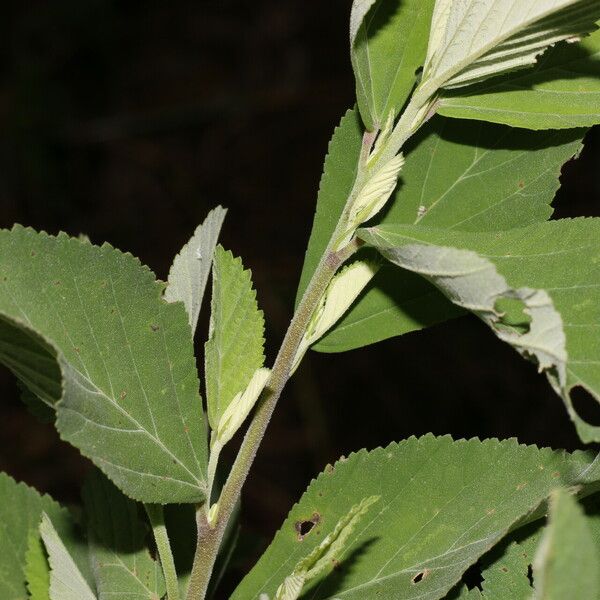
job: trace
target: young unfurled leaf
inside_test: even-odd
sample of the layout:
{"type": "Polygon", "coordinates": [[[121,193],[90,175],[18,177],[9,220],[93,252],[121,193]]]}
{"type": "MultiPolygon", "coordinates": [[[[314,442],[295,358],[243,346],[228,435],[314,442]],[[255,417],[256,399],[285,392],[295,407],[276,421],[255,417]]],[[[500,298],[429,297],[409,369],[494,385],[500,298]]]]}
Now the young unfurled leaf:
{"type": "Polygon", "coordinates": [[[48,496],[39,494],[36,490],[21,483],[17,483],[6,474],[0,472],[0,541],[0,597],[4,600],[22,600],[27,597],[27,582],[34,585],[32,591],[42,600],[44,589],[44,556],[39,533],[39,526],[43,512],[49,515],[84,575],[89,585],[93,587],[93,579],[88,564],[87,548],[79,536],[69,512],[48,496]]]}
{"type": "Polygon", "coordinates": [[[369,282],[374,277],[381,265],[371,260],[359,260],[348,265],[335,275],[322,298],[321,303],[314,313],[297,350],[292,366],[291,371],[294,372],[308,349],[324,335],[346,312],[369,282]]]}
{"type": "Polygon", "coordinates": [[[88,584],[75,561],[57,532],[47,514],[43,512],[40,531],[46,549],[51,570],[50,575],[50,600],[96,600],[96,596],[88,584]]]}
{"type": "MultiPolygon", "coordinates": [[[[406,149],[407,154],[399,185],[380,220],[384,224],[414,224],[448,230],[489,231],[510,229],[546,220],[552,213],[551,203],[558,188],[561,165],[581,151],[584,130],[532,132],[478,122],[434,118],[406,149]]],[[[420,329],[461,314],[461,310],[447,301],[437,289],[421,278],[390,265],[384,265],[370,283],[365,292],[338,323],[313,348],[318,351],[340,352],[420,329]]]]}
{"type": "Polygon", "coordinates": [[[266,552],[232,595],[232,600],[245,600],[265,594],[272,598],[281,582],[290,574],[290,568],[311,553],[360,499],[381,496],[345,541],[343,552],[336,556],[335,569],[323,572],[311,582],[309,597],[313,600],[340,598],[344,600],[442,598],[459,580],[463,572],[501,539],[515,522],[538,506],[556,486],[571,485],[589,464],[592,455],[585,453],[568,454],[518,445],[515,440],[453,441],[448,437],[438,438],[429,435],[419,439],[414,438],[369,452],[362,450],[328,468],[311,485],[291,512],[266,552]]]}
{"type": "Polygon", "coordinates": [[[167,303],[162,297],[163,287],[139,261],[106,245],[97,247],[62,234],[56,237],[15,226],[11,231],[0,231],[0,336],[4,343],[0,359],[39,397],[54,404],[57,412],[57,427],[62,437],[78,448],[100,468],[128,495],[147,502],[195,502],[204,499],[206,468],[206,436],[190,329],[183,305],[167,303]]]}
{"type": "Polygon", "coordinates": [[[600,427],[590,425],[577,414],[570,395],[574,387],[583,387],[600,402],[600,337],[597,330],[600,319],[600,219],[573,219],[548,222],[503,232],[456,232],[412,226],[383,226],[359,232],[362,238],[379,249],[385,257],[398,266],[423,276],[437,287],[457,306],[473,312],[487,323],[498,337],[508,343],[523,355],[535,361],[561,396],[582,440],[587,442],[600,440],[600,427]],[[518,301],[530,322],[526,334],[504,320],[498,303],[503,297],[518,301]]]}
{"type": "Polygon", "coordinates": [[[219,206],[210,211],[203,223],[197,227],[192,237],[183,247],[180,252],[175,258],[169,273],[168,285],[165,291],[165,299],[170,302],[182,301],[186,309],[193,334],[195,332],[206,285],[213,261],[214,251],[227,210],[219,206]]]}
{"type": "Polygon", "coordinates": [[[90,557],[100,598],[119,598],[119,600],[155,600],[162,597],[165,592],[165,583],[159,563],[152,558],[146,545],[149,530],[141,519],[138,504],[126,497],[100,472],[95,471],[90,474],[83,488],[84,507],[88,530],[90,557]]]}
{"type": "Polygon", "coordinates": [[[209,338],[205,346],[205,370],[208,417],[212,429],[216,431],[224,413],[237,394],[246,389],[253,375],[264,364],[264,320],[262,312],[258,308],[255,292],[252,288],[251,273],[243,268],[241,259],[235,257],[219,245],[216,249],[213,267],[213,282],[210,329],[209,338]]]}
{"type": "Polygon", "coordinates": [[[230,441],[233,436],[244,422],[254,406],[266,384],[270,375],[270,370],[266,368],[262,367],[255,371],[248,385],[244,391],[237,394],[225,410],[218,424],[216,431],[216,439],[223,445],[230,441]]]}
{"type": "Polygon", "coordinates": [[[238,393],[224,411],[211,437],[210,454],[208,468],[208,479],[211,490],[215,479],[217,466],[220,454],[223,448],[231,439],[239,429],[248,416],[263,390],[269,378],[271,372],[268,368],[261,367],[255,371],[245,390],[238,393]]]}
{"type": "Polygon", "coordinates": [[[347,245],[357,228],[362,224],[374,217],[383,207],[390,197],[396,186],[399,174],[404,163],[404,157],[400,154],[390,160],[374,173],[357,195],[353,202],[349,207],[345,223],[345,230],[340,240],[336,240],[334,246],[336,250],[347,245]]]}
{"type": "Polygon", "coordinates": [[[534,591],[532,600],[563,600],[569,598],[594,599],[600,597],[600,555],[590,527],[590,522],[575,499],[565,489],[556,489],[550,497],[550,508],[549,523],[544,532],[533,563],[534,591]]]}
{"type": "Polygon", "coordinates": [[[430,0],[353,0],[350,23],[350,41],[352,64],[356,80],[356,94],[363,122],[368,130],[380,129],[390,116],[394,118],[403,107],[416,81],[416,70],[423,65],[426,53],[428,34],[434,2],[430,0]]]}
{"type": "Polygon", "coordinates": [[[596,0],[487,0],[480,1],[466,0],[437,0],[433,15],[426,61],[423,76],[423,86],[433,93],[440,88],[448,88],[467,85],[501,73],[529,66],[535,63],[537,56],[551,45],[563,40],[575,38],[595,30],[595,22],[600,16],[600,6],[596,0]]]}
{"type": "Polygon", "coordinates": [[[531,129],[558,129],[589,126],[600,122],[600,30],[576,44],[563,43],[547,51],[533,68],[508,74],[500,78],[494,78],[470,88],[444,92],[438,103],[437,111],[440,115],[464,119],[476,119],[531,129]]]}
{"type": "Polygon", "coordinates": [[[276,592],[274,600],[297,600],[300,596],[305,585],[332,567],[339,566],[339,558],[344,553],[346,542],[363,516],[369,509],[371,505],[379,500],[379,496],[371,496],[354,505],[346,515],[339,520],[335,527],[310,554],[298,562],[291,575],[287,576],[276,592]]]}

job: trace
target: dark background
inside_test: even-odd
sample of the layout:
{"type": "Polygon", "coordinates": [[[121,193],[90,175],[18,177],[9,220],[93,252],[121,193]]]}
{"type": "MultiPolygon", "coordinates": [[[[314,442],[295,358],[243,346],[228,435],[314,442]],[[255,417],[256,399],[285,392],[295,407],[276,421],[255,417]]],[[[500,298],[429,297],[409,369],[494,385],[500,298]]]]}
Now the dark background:
{"type": "MultiPolygon", "coordinates": [[[[288,0],[155,2],[103,0],[5,1],[0,26],[0,227],[18,222],[51,232],[87,233],[96,244],[105,240],[140,257],[164,280],[172,258],[210,208],[219,203],[230,209],[221,240],[252,269],[261,307],[266,311],[269,361],[273,356],[287,325],[311,225],[322,162],[332,130],[355,96],[347,46],[350,0],[288,0]]],[[[310,355],[285,392],[256,463],[244,497],[243,521],[247,531],[269,538],[312,477],[340,455],[431,431],[461,437],[517,437],[523,442],[572,449],[580,445],[561,402],[534,368],[493,337],[476,319],[463,319],[343,355],[310,355]]],[[[6,370],[0,370],[0,468],[65,502],[77,501],[79,483],[88,466],[75,450],[59,441],[53,427],[36,422],[20,403],[14,379],[6,370]]],[[[562,190],[556,200],[557,216],[600,215],[600,135],[592,130],[580,160],[564,167],[562,190]]]]}

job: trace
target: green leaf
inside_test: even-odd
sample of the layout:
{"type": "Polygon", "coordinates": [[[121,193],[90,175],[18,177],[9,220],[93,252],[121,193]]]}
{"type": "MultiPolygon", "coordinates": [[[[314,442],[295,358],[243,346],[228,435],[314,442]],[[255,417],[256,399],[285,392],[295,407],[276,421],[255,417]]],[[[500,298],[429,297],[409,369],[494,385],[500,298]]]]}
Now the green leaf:
{"type": "Polygon", "coordinates": [[[50,575],[50,600],[96,600],[96,597],[72,556],[57,532],[47,514],[43,513],[40,528],[40,533],[45,545],[51,570],[50,575]]]}
{"type": "Polygon", "coordinates": [[[27,550],[25,556],[24,575],[30,600],[50,600],[49,594],[50,584],[50,568],[43,544],[38,531],[32,529],[29,533],[27,550]]]}
{"type": "Polygon", "coordinates": [[[18,227],[0,233],[0,358],[38,397],[56,405],[57,426],[62,438],[76,446],[99,467],[129,496],[148,502],[198,502],[204,498],[206,465],[206,434],[190,330],[183,305],[166,303],[162,298],[163,286],[155,281],[153,274],[130,255],[123,254],[106,244],[100,248],[62,234],[56,237],[18,227]]]}
{"type": "Polygon", "coordinates": [[[0,597],[4,600],[23,600],[28,597],[26,585],[26,580],[33,584],[36,591],[43,586],[43,569],[39,563],[40,557],[43,553],[39,539],[38,527],[43,513],[48,514],[54,522],[61,535],[67,542],[71,552],[76,558],[78,564],[88,580],[92,580],[87,564],[87,553],[79,538],[78,533],[69,512],[48,496],[39,494],[36,490],[21,483],[17,483],[5,473],[0,473],[0,546],[3,550],[0,556],[0,597]]]}
{"type": "Polygon", "coordinates": [[[548,51],[531,70],[509,74],[501,78],[495,78],[473,87],[445,92],[440,99],[437,112],[445,116],[464,119],[476,119],[531,129],[557,129],[590,126],[600,122],[600,32],[596,32],[578,44],[562,44],[548,51]]]}
{"type": "MultiPolygon", "coordinates": [[[[512,542],[501,556],[491,564],[487,565],[483,572],[482,597],[499,600],[503,598],[507,600],[530,600],[532,589],[528,576],[535,550],[535,544],[538,536],[532,536],[520,542],[512,542]]],[[[495,554],[495,548],[490,553],[495,554]]],[[[489,559],[485,558],[486,564],[489,559]]]]}
{"type": "Polygon", "coordinates": [[[497,600],[530,600],[533,592],[531,566],[540,537],[543,530],[543,523],[539,519],[532,523],[513,531],[489,552],[480,559],[479,563],[481,567],[481,589],[475,588],[469,591],[464,583],[454,589],[444,600],[469,600],[474,599],[497,600]]]}
{"type": "MultiPolygon", "coordinates": [[[[385,224],[405,223],[453,230],[488,231],[514,228],[545,220],[552,214],[551,202],[558,188],[561,165],[581,151],[583,130],[557,132],[549,131],[535,133],[479,122],[468,122],[434,118],[408,148],[400,183],[381,222],[385,224]]],[[[437,290],[422,279],[400,271],[392,266],[383,266],[360,299],[314,349],[325,352],[340,352],[420,329],[459,315],[462,311],[448,302],[437,290]]]]}
{"type": "Polygon", "coordinates": [[[111,482],[98,471],[93,471],[87,480],[83,490],[83,497],[88,530],[91,560],[100,598],[119,598],[119,600],[156,600],[165,594],[165,583],[160,566],[157,561],[153,560],[146,545],[148,529],[140,517],[140,507],[133,501],[124,496],[111,482]]]}
{"type": "Polygon", "coordinates": [[[534,600],[562,600],[568,598],[597,598],[600,594],[600,584],[599,553],[590,529],[588,520],[574,498],[563,488],[554,491],[550,498],[550,511],[549,524],[544,533],[536,554],[533,565],[535,586],[534,600]]]}
{"type": "MultiPolygon", "coordinates": [[[[540,518],[534,522],[513,531],[507,537],[480,560],[482,581],[480,591],[476,588],[472,591],[474,597],[487,600],[532,600],[533,589],[538,587],[538,571],[531,569],[537,549],[543,536],[552,535],[549,530],[552,526],[545,526],[540,518]]],[[[585,528],[589,531],[581,536],[582,540],[589,539],[590,533],[593,540],[594,546],[587,545],[587,551],[593,555],[597,554],[600,541],[600,514],[598,510],[598,494],[586,498],[580,503],[585,512],[585,528]]],[[[600,597],[599,593],[578,595],[574,593],[566,593],[558,598],[583,598],[594,600],[600,597]]],[[[466,598],[466,585],[459,590],[454,590],[445,600],[456,600],[466,598]]],[[[582,535],[576,530],[575,521],[581,526],[583,519],[578,509],[577,515],[573,514],[567,520],[574,525],[575,533],[582,535]]],[[[578,577],[575,572],[571,571],[565,575],[565,580],[578,577]]],[[[572,552],[574,547],[563,537],[565,548],[572,552]]],[[[590,558],[584,557],[582,561],[587,562],[590,558]]],[[[569,504],[573,505],[575,501],[570,499],[569,504]]],[[[557,548],[560,553],[562,545],[557,548]]]]}
{"type": "Polygon", "coordinates": [[[572,404],[570,394],[575,386],[584,388],[600,402],[600,337],[597,329],[600,322],[600,219],[575,219],[554,221],[502,232],[474,232],[448,231],[407,225],[383,226],[362,231],[358,234],[396,265],[423,276],[437,287],[457,306],[473,312],[488,324],[498,337],[538,364],[540,371],[544,370],[555,390],[561,395],[583,441],[600,441],[600,427],[592,426],[580,418],[572,404]],[[517,300],[530,323],[526,334],[504,319],[497,302],[504,298],[517,300]]]}
{"type": "Polygon", "coordinates": [[[427,56],[424,68],[423,85],[434,93],[437,89],[461,86],[483,80],[497,74],[529,66],[535,64],[537,56],[550,46],[562,40],[572,39],[595,30],[595,22],[600,16],[600,7],[597,0],[487,0],[480,2],[457,2],[453,0],[437,0],[432,20],[427,56]]]}
{"type": "Polygon", "coordinates": [[[208,418],[212,429],[216,430],[225,411],[237,394],[244,391],[256,370],[264,365],[264,320],[262,311],[258,310],[256,294],[252,287],[251,274],[250,270],[244,270],[241,259],[233,257],[232,253],[217,245],[213,268],[213,285],[209,339],[205,346],[205,369],[208,418]]]}
{"type": "Polygon", "coordinates": [[[347,111],[336,128],[329,144],[319,188],[316,211],[310,236],[296,298],[296,307],[300,301],[317,266],[321,257],[325,251],[340,218],[355,181],[359,157],[362,145],[362,129],[358,113],[354,108],[347,111]]]}
{"type": "Polygon", "coordinates": [[[433,10],[434,0],[380,0],[367,2],[355,0],[352,7],[351,22],[351,57],[356,80],[356,95],[362,118],[368,130],[381,129],[389,117],[395,118],[405,103],[416,82],[416,72],[425,60],[429,27],[433,10]]]}
{"type": "Polygon", "coordinates": [[[168,285],[165,291],[165,299],[169,302],[183,301],[192,331],[195,332],[205,290],[212,264],[214,252],[219,234],[227,211],[220,206],[210,211],[203,223],[197,227],[192,237],[183,247],[180,252],[175,258],[169,273],[168,285]]]}
{"type": "Polygon", "coordinates": [[[516,441],[476,440],[453,442],[449,437],[437,438],[429,435],[419,439],[414,438],[371,452],[361,451],[327,469],[311,485],[289,515],[267,551],[233,594],[232,600],[245,600],[266,592],[271,598],[297,562],[314,550],[349,510],[363,498],[376,495],[381,497],[350,536],[330,569],[321,575],[304,597],[314,600],[338,598],[342,600],[440,598],[456,584],[465,570],[505,535],[513,523],[536,508],[554,487],[574,481],[589,462],[582,453],[573,455],[517,445],[516,441]]]}
{"type": "Polygon", "coordinates": [[[359,522],[373,504],[379,500],[380,496],[373,496],[363,499],[351,508],[348,513],[341,518],[330,533],[305,557],[300,560],[278,589],[274,600],[297,600],[306,584],[331,568],[337,561],[337,557],[343,554],[347,542],[350,536],[356,528],[359,522]]]}

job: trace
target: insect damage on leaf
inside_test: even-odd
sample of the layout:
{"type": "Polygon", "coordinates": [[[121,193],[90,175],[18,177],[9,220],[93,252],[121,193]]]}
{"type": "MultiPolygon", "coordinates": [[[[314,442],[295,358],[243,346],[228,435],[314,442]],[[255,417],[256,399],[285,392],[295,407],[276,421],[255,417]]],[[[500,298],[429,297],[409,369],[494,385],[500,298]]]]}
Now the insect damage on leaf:
{"type": "MultiPolygon", "coordinates": [[[[360,520],[373,504],[379,500],[380,496],[371,496],[365,498],[359,503],[353,506],[347,514],[339,520],[332,532],[304,558],[298,562],[292,573],[287,577],[277,590],[274,600],[298,600],[306,583],[320,575],[329,567],[335,568],[347,546],[349,538],[360,520]]],[[[296,529],[299,533],[298,524],[301,529],[306,522],[296,523],[296,529]]],[[[309,521],[314,527],[315,521],[309,521]]],[[[311,526],[307,533],[313,528],[311,526]]]]}

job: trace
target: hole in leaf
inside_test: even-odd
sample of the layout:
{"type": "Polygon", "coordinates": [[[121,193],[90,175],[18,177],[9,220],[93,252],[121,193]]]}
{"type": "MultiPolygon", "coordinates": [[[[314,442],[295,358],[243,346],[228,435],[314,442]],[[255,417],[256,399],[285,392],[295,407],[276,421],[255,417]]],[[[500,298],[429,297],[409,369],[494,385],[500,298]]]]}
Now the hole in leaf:
{"type": "Polygon", "coordinates": [[[529,583],[530,587],[534,588],[534,584],[533,571],[532,564],[529,564],[527,570],[527,576],[529,583]]]}
{"type": "Polygon", "coordinates": [[[574,409],[581,419],[593,426],[600,426],[600,404],[588,390],[581,385],[577,385],[572,388],[569,393],[574,409]]]}
{"type": "Polygon", "coordinates": [[[314,513],[310,519],[299,521],[295,523],[294,527],[297,533],[299,541],[302,541],[313,529],[320,521],[321,517],[319,513],[314,513]]]}
{"type": "Polygon", "coordinates": [[[420,583],[418,582],[422,581],[426,574],[426,571],[424,571],[419,573],[412,578],[412,583],[415,584],[420,583]]]}
{"type": "Polygon", "coordinates": [[[495,302],[494,308],[501,315],[497,325],[503,327],[510,329],[522,335],[529,331],[532,317],[524,311],[526,307],[524,302],[518,298],[502,297],[495,302]]]}
{"type": "Polygon", "coordinates": [[[315,524],[311,521],[304,521],[299,523],[298,528],[298,533],[302,536],[308,535],[307,534],[311,531],[315,524]]]}
{"type": "Polygon", "coordinates": [[[469,567],[464,573],[461,578],[466,587],[470,590],[477,588],[481,591],[483,590],[482,586],[484,579],[482,573],[481,563],[477,562],[469,567]]]}

